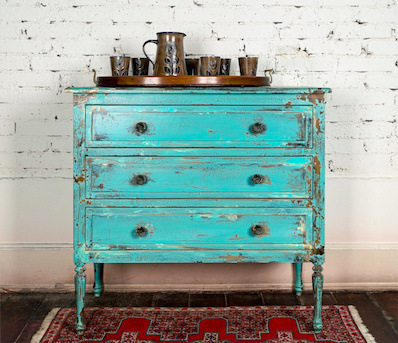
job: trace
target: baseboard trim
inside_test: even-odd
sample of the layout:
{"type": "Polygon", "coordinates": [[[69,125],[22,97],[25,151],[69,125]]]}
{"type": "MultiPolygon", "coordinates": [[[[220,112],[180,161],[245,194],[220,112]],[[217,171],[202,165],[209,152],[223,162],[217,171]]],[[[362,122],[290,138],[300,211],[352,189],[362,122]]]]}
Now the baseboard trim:
{"type": "MultiPolygon", "coordinates": [[[[106,291],[111,292],[203,292],[223,292],[246,291],[292,291],[293,287],[291,283],[285,283],[281,284],[210,284],[206,285],[190,284],[161,284],[156,285],[144,284],[105,284],[106,291]]],[[[324,283],[324,291],[385,291],[398,290],[398,282],[356,282],[354,283],[324,283]]],[[[21,285],[6,285],[0,286],[0,293],[27,292],[48,292],[55,293],[74,292],[74,284],[52,285],[41,284],[35,285],[29,284],[21,285]]],[[[312,283],[304,283],[304,291],[312,291],[312,283]]],[[[86,291],[91,294],[92,290],[90,285],[87,285],[86,291]]]]}
{"type": "Polygon", "coordinates": [[[0,250],[73,250],[73,243],[0,243],[0,250]]]}

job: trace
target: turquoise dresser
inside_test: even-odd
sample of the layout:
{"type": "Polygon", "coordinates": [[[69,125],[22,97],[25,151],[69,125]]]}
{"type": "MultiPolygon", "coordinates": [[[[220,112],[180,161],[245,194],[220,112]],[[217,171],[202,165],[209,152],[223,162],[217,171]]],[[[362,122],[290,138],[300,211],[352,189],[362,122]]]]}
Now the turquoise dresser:
{"type": "Polygon", "coordinates": [[[316,332],[322,329],[321,310],[323,281],[322,266],[324,258],[324,97],[330,89],[301,88],[257,88],[165,88],[161,89],[141,88],[73,88],[68,90],[74,93],[74,261],[76,265],[75,281],[77,300],[76,330],[81,334],[84,330],[85,263],[94,263],[95,276],[94,295],[99,296],[103,290],[102,275],[104,263],[262,263],[281,262],[294,263],[296,267],[295,292],[302,293],[302,262],[313,262],[314,310],[313,327],[316,332]]]}

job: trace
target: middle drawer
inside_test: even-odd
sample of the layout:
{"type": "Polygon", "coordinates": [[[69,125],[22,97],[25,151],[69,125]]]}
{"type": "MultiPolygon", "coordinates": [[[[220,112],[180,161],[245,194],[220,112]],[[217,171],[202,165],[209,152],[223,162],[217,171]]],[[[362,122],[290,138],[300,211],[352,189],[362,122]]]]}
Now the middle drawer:
{"type": "Polygon", "coordinates": [[[311,198],[313,161],[312,157],[201,157],[127,157],[86,157],[86,197],[91,198],[187,198],[191,197],[200,198],[311,198]]]}

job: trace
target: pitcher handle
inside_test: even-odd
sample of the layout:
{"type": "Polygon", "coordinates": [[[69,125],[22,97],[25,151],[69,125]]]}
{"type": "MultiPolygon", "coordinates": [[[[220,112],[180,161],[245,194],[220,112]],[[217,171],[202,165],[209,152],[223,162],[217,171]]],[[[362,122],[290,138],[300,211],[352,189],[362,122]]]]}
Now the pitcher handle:
{"type": "Polygon", "coordinates": [[[271,85],[272,81],[272,77],[273,69],[267,69],[265,70],[264,71],[264,75],[267,76],[267,72],[269,73],[270,83],[271,85]]]}
{"type": "Polygon", "coordinates": [[[145,45],[148,43],[153,43],[158,44],[158,40],[147,40],[143,45],[143,52],[146,57],[150,61],[153,66],[153,68],[155,67],[155,63],[151,60],[145,51],[145,45]]]}
{"type": "Polygon", "coordinates": [[[96,69],[92,69],[93,74],[94,72],[93,79],[93,80],[96,86],[98,86],[98,82],[96,69]]]}

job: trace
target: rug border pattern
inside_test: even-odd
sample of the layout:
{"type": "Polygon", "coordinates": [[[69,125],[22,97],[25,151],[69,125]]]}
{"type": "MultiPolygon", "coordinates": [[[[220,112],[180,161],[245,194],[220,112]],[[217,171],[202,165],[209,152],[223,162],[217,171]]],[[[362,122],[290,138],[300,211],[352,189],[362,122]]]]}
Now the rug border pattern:
{"type": "MultiPolygon", "coordinates": [[[[377,343],[374,337],[369,332],[362,320],[356,308],[352,305],[329,305],[325,306],[322,306],[322,309],[337,309],[341,313],[341,317],[347,329],[355,343],[377,343]],[[351,334],[356,333],[355,326],[363,337],[358,339],[351,334]]],[[[303,306],[299,305],[293,306],[284,306],[271,305],[267,306],[239,306],[217,307],[118,307],[119,310],[135,309],[145,312],[161,311],[170,312],[175,312],[183,310],[193,312],[199,312],[212,310],[216,312],[220,311],[237,310],[273,309],[298,310],[308,310],[313,308],[313,306],[303,306]]],[[[49,313],[44,320],[40,328],[32,338],[31,343],[40,343],[44,336],[48,334],[52,336],[48,342],[55,337],[61,328],[67,316],[75,308],[54,308],[49,313]],[[51,326],[51,332],[48,331],[51,326]]],[[[92,307],[92,309],[97,309],[110,310],[114,307],[92,307]]]]}

